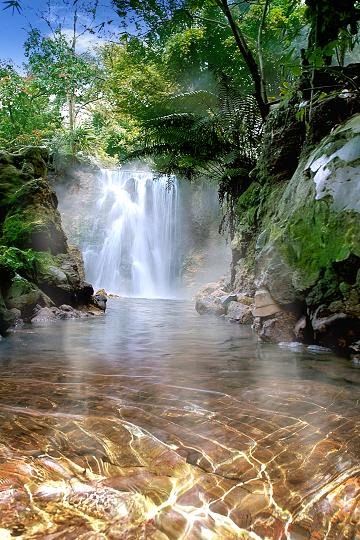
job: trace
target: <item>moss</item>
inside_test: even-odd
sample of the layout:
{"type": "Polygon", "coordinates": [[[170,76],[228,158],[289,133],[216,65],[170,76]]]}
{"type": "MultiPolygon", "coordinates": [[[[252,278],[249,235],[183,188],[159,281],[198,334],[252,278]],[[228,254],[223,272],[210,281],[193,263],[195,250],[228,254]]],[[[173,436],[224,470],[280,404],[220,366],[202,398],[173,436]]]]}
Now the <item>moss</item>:
{"type": "Polygon", "coordinates": [[[7,275],[12,277],[16,274],[32,279],[36,272],[36,261],[38,254],[30,249],[25,251],[12,247],[0,246],[0,275],[7,275]]]}
{"type": "Polygon", "coordinates": [[[236,209],[239,221],[239,230],[242,232],[254,232],[258,229],[260,224],[264,228],[267,222],[277,209],[277,202],[281,196],[284,190],[284,186],[279,184],[275,185],[268,183],[264,185],[254,182],[249,187],[239,198],[237,202],[236,209]]]}
{"type": "Polygon", "coordinates": [[[306,201],[305,205],[297,209],[291,216],[283,216],[283,223],[273,225],[271,235],[280,253],[289,265],[296,270],[296,287],[300,290],[304,290],[312,286],[321,275],[325,276],[327,270],[331,269],[333,264],[348,259],[351,254],[360,256],[360,232],[359,215],[354,212],[343,212],[340,220],[338,214],[332,211],[327,201],[317,201],[313,199],[306,201]]]}
{"type": "Polygon", "coordinates": [[[31,164],[32,168],[32,175],[36,178],[45,177],[47,173],[47,164],[49,160],[49,154],[48,150],[44,147],[29,146],[23,148],[16,154],[14,156],[15,161],[18,166],[24,168],[24,164],[31,164]]]}
{"type": "Polygon", "coordinates": [[[6,164],[0,167],[0,209],[6,207],[10,203],[13,196],[15,192],[23,186],[28,176],[18,170],[14,165],[10,164],[6,164]]]}
{"type": "Polygon", "coordinates": [[[38,251],[44,251],[51,250],[54,254],[61,253],[65,253],[67,250],[66,238],[62,229],[60,215],[57,210],[57,199],[55,194],[49,187],[48,183],[42,179],[29,181],[11,195],[8,200],[7,213],[2,226],[2,235],[1,242],[6,245],[13,246],[23,249],[32,248],[38,251]]]}
{"type": "Polygon", "coordinates": [[[6,218],[3,225],[3,229],[2,242],[9,246],[13,246],[26,247],[31,245],[31,239],[34,227],[32,222],[26,222],[21,214],[16,214],[6,218]]]}

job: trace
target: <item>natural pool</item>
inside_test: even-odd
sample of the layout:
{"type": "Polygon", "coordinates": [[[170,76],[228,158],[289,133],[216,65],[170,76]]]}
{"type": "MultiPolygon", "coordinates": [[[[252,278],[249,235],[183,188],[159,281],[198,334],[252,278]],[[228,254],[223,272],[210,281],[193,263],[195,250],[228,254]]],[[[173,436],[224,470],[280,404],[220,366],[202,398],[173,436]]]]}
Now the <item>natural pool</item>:
{"type": "Polygon", "coordinates": [[[59,322],[39,328],[26,327],[0,342],[0,539],[161,539],[231,539],[235,538],[304,539],[355,539],[360,535],[359,520],[360,482],[360,370],[348,360],[327,354],[260,344],[249,328],[198,316],[189,301],[121,299],[111,301],[105,318],[59,322]]]}

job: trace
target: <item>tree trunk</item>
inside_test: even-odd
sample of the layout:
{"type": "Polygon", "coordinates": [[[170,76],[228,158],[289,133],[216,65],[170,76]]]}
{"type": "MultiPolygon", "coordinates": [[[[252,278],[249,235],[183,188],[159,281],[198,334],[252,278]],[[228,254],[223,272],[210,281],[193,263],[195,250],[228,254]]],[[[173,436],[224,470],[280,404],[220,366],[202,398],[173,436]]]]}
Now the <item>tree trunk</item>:
{"type": "Polygon", "coordinates": [[[262,118],[265,120],[269,112],[269,105],[266,98],[263,94],[264,86],[261,74],[260,73],[259,67],[243,35],[233,17],[229,6],[227,0],[216,0],[216,2],[226,17],[229,24],[237,45],[249,70],[255,86],[255,96],[262,118]]]}
{"type": "Polygon", "coordinates": [[[264,71],[264,63],[263,56],[262,39],[263,33],[265,29],[266,21],[267,16],[271,0],[265,0],[261,23],[260,23],[258,31],[257,43],[259,64],[259,70],[261,82],[261,93],[264,103],[267,103],[267,93],[265,76],[264,71]]]}

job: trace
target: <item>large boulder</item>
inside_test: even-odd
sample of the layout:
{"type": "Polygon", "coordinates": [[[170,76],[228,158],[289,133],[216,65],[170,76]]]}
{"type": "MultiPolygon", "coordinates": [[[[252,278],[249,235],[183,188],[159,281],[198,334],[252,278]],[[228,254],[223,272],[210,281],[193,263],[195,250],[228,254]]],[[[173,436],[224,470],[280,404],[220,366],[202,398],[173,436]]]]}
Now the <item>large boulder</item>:
{"type": "Polygon", "coordinates": [[[58,320],[71,319],[76,319],[89,317],[92,315],[85,311],[76,310],[71,306],[63,305],[59,307],[42,307],[38,306],[38,309],[35,310],[35,313],[31,319],[31,323],[35,325],[41,325],[48,324],[54,322],[58,320]]]}
{"type": "Polygon", "coordinates": [[[263,341],[276,343],[285,342],[293,342],[295,339],[295,326],[297,321],[295,313],[281,311],[261,322],[259,335],[263,341]]]}
{"type": "Polygon", "coordinates": [[[105,290],[104,289],[100,289],[94,294],[92,298],[92,302],[96,307],[102,311],[105,311],[106,309],[107,304],[108,296],[105,290]]]}
{"type": "Polygon", "coordinates": [[[231,301],[227,307],[227,311],[226,318],[231,322],[236,322],[240,324],[251,324],[253,321],[252,306],[236,301],[231,301]]]}
{"type": "MultiPolygon", "coordinates": [[[[57,207],[58,203],[57,198],[46,177],[48,157],[47,150],[43,148],[27,147],[14,154],[0,151],[0,333],[4,334],[11,325],[22,319],[30,320],[40,308],[44,309],[42,317],[55,318],[65,318],[74,317],[76,313],[71,311],[72,307],[84,307],[85,311],[89,305],[93,305],[93,288],[85,280],[84,268],[81,254],[76,246],[68,246],[57,207]],[[65,305],[70,306],[70,311],[61,310],[55,306],[65,305]]],[[[93,306],[94,312],[98,309],[93,306]]]]}
{"type": "Polygon", "coordinates": [[[223,302],[224,297],[227,297],[226,292],[222,287],[225,285],[221,282],[214,282],[206,285],[201,288],[196,295],[195,300],[195,307],[196,311],[200,314],[212,314],[218,316],[223,316],[226,312],[226,308],[223,302]]]}
{"type": "Polygon", "coordinates": [[[65,234],[62,228],[60,215],[57,209],[57,198],[55,192],[52,191],[46,179],[42,178],[37,178],[27,182],[14,193],[9,201],[6,216],[2,225],[2,234],[1,243],[5,245],[14,246],[23,249],[30,248],[40,251],[49,251],[54,254],[63,253],[67,251],[67,242],[65,234]]]}
{"type": "MultiPolygon", "coordinates": [[[[261,306],[256,299],[255,316],[270,316],[274,310],[292,312],[296,318],[300,310],[311,321],[314,339],[323,344],[348,353],[352,343],[359,334],[360,304],[359,300],[360,290],[360,115],[356,115],[325,137],[310,154],[302,158],[296,171],[289,182],[281,186],[267,187],[267,196],[271,197],[275,192],[277,200],[269,214],[262,217],[262,226],[256,249],[256,274],[257,286],[268,291],[273,303],[261,306]]],[[[267,322],[261,337],[268,339],[269,335],[276,336],[280,322],[267,322]]]]}
{"type": "Polygon", "coordinates": [[[26,319],[30,318],[33,312],[34,308],[38,305],[45,307],[50,307],[53,303],[49,297],[35,285],[19,275],[16,274],[4,298],[5,304],[8,310],[15,308],[21,311],[22,317],[26,319]]]}
{"type": "Polygon", "coordinates": [[[281,311],[281,307],[276,303],[268,290],[264,289],[261,289],[255,292],[255,307],[253,313],[254,317],[267,317],[281,311]]]}

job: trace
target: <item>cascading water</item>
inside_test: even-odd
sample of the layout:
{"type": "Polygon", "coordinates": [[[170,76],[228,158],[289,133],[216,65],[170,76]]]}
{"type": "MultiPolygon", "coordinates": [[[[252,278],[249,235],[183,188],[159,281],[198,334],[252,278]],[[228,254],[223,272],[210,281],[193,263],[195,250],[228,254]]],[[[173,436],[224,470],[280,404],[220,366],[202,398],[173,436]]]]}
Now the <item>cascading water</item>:
{"type": "Polygon", "coordinates": [[[87,279],[94,284],[96,288],[104,288],[110,292],[128,296],[152,298],[170,298],[175,296],[179,284],[181,264],[180,246],[179,208],[178,185],[175,178],[170,186],[167,178],[154,179],[151,173],[145,172],[124,171],[120,170],[101,170],[100,187],[101,194],[96,206],[93,225],[90,237],[82,245],[87,279]]]}

